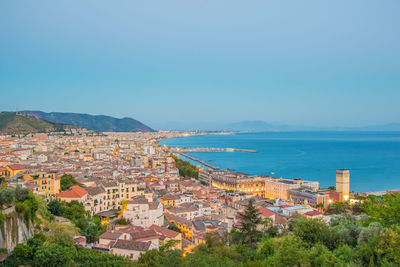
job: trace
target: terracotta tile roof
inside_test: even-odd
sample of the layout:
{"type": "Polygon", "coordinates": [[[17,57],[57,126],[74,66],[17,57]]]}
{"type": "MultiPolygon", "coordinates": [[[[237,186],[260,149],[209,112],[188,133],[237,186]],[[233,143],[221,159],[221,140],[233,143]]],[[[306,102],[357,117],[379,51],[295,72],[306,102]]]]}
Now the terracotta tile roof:
{"type": "Polygon", "coordinates": [[[76,185],[74,186],[73,186],[69,189],[60,193],[57,194],[57,198],[81,198],[87,194],[88,194],[88,191],[87,191],[81,187],[77,185],[76,185]]]}
{"type": "Polygon", "coordinates": [[[117,240],[122,234],[122,232],[105,232],[99,236],[99,240],[100,239],[117,240]]]}
{"type": "Polygon", "coordinates": [[[163,200],[176,200],[180,199],[179,196],[175,195],[167,195],[160,198],[163,200]]]}
{"type": "Polygon", "coordinates": [[[274,216],[275,214],[274,212],[264,207],[259,207],[258,210],[259,213],[263,216],[268,218],[274,216]]]}
{"type": "Polygon", "coordinates": [[[157,233],[165,236],[170,238],[174,238],[180,234],[182,234],[181,233],[168,229],[164,227],[158,226],[154,224],[152,225],[148,228],[157,232],[157,233]]]}
{"type": "Polygon", "coordinates": [[[158,238],[161,236],[154,230],[150,230],[152,229],[138,232],[131,233],[132,239],[135,240],[139,241],[140,240],[153,239],[158,238]]]}
{"type": "Polygon", "coordinates": [[[287,218],[283,216],[277,215],[275,218],[275,223],[280,224],[286,223],[288,220],[287,218]]]}
{"type": "Polygon", "coordinates": [[[102,187],[98,186],[99,187],[95,186],[93,187],[86,187],[86,189],[89,195],[93,196],[103,193],[105,193],[105,191],[102,187]]]}
{"type": "Polygon", "coordinates": [[[19,164],[11,164],[13,165],[8,165],[9,168],[13,170],[18,170],[25,169],[27,168],[23,165],[19,164]]]}
{"type": "Polygon", "coordinates": [[[116,248],[129,250],[142,251],[147,251],[149,248],[151,244],[151,242],[144,242],[129,240],[118,240],[113,244],[111,246],[112,248],[116,248]]]}

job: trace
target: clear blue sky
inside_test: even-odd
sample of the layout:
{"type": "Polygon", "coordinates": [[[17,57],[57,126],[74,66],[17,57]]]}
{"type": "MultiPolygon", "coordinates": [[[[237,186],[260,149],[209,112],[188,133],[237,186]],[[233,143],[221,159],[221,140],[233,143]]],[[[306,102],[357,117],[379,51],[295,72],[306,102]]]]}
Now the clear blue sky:
{"type": "Polygon", "coordinates": [[[260,120],[293,124],[349,126],[399,122],[400,103],[400,0],[338,0],[332,1],[310,0],[251,0],[247,1],[225,0],[144,0],[108,1],[37,0],[15,1],[0,0],[0,110],[31,109],[49,111],[63,111],[110,115],[120,117],[130,116],[149,124],[172,121],[187,122],[231,122],[245,120],[260,120]]]}

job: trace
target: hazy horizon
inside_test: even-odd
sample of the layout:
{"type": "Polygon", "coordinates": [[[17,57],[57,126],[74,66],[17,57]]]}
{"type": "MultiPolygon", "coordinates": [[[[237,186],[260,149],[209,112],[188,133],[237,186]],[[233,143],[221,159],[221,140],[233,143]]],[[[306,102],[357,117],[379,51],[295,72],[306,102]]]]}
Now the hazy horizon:
{"type": "Polygon", "coordinates": [[[399,123],[400,105],[400,32],[399,1],[389,0],[383,3],[369,0],[323,2],[315,0],[304,2],[261,1],[257,0],[247,2],[232,0],[191,2],[185,1],[86,1],[82,2],[40,0],[36,1],[1,1],[0,6],[0,87],[2,95],[0,110],[39,110],[47,112],[73,112],[134,118],[150,126],[173,122],[182,124],[229,123],[260,120],[270,123],[324,127],[354,127],[399,123]]]}

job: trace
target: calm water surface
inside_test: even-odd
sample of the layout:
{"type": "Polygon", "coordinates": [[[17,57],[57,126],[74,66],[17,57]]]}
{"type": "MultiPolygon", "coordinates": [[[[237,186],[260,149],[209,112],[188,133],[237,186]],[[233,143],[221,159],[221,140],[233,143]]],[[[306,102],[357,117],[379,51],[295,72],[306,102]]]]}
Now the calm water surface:
{"type": "Polygon", "coordinates": [[[293,132],[279,133],[240,133],[232,135],[205,135],[161,140],[160,144],[176,147],[225,147],[256,150],[260,153],[232,152],[204,153],[189,153],[193,156],[205,161],[211,160],[210,163],[223,169],[230,168],[250,174],[264,174],[287,178],[301,177],[302,179],[319,181],[322,188],[335,184],[335,170],[341,168],[350,169],[351,183],[351,190],[360,191],[373,191],[393,189],[400,189],[400,132],[293,132]]]}

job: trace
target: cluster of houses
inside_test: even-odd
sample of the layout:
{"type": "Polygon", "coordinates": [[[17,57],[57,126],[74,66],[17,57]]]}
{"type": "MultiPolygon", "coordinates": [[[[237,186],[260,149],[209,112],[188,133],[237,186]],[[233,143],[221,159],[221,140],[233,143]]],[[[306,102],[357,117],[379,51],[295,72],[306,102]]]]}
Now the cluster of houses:
{"type": "MultiPolygon", "coordinates": [[[[101,234],[98,241],[89,245],[84,237],[78,236],[74,239],[79,245],[107,253],[126,256],[133,260],[137,259],[140,254],[152,249],[158,249],[172,239],[173,247],[188,252],[196,246],[205,243],[207,233],[214,232],[223,238],[234,227],[240,224],[239,215],[247,206],[249,199],[253,198],[262,219],[270,218],[274,224],[285,224],[289,218],[295,214],[303,214],[308,217],[323,217],[322,213],[309,205],[294,204],[284,200],[271,200],[257,194],[250,194],[243,192],[232,192],[216,187],[211,183],[207,185],[193,178],[180,176],[173,159],[166,148],[156,144],[159,139],[183,135],[179,133],[158,132],[160,133],[110,133],[95,136],[81,135],[64,136],[60,135],[36,134],[19,138],[7,136],[0,137],[0,173],[9,185],[22,185],[48,200],[55,199],[68,202],[79,201],[91,215],[100,217],[103,223],[108,223],[108,230],[101,234]],[[62,175],[71,175],[79,183],[61,192],[61,179],[62,175]],[[127,224],[120,224],[122,217],[127,224]]],[[[57,217],[58,222],[69,222],[65,218],[57,217]]]]}

